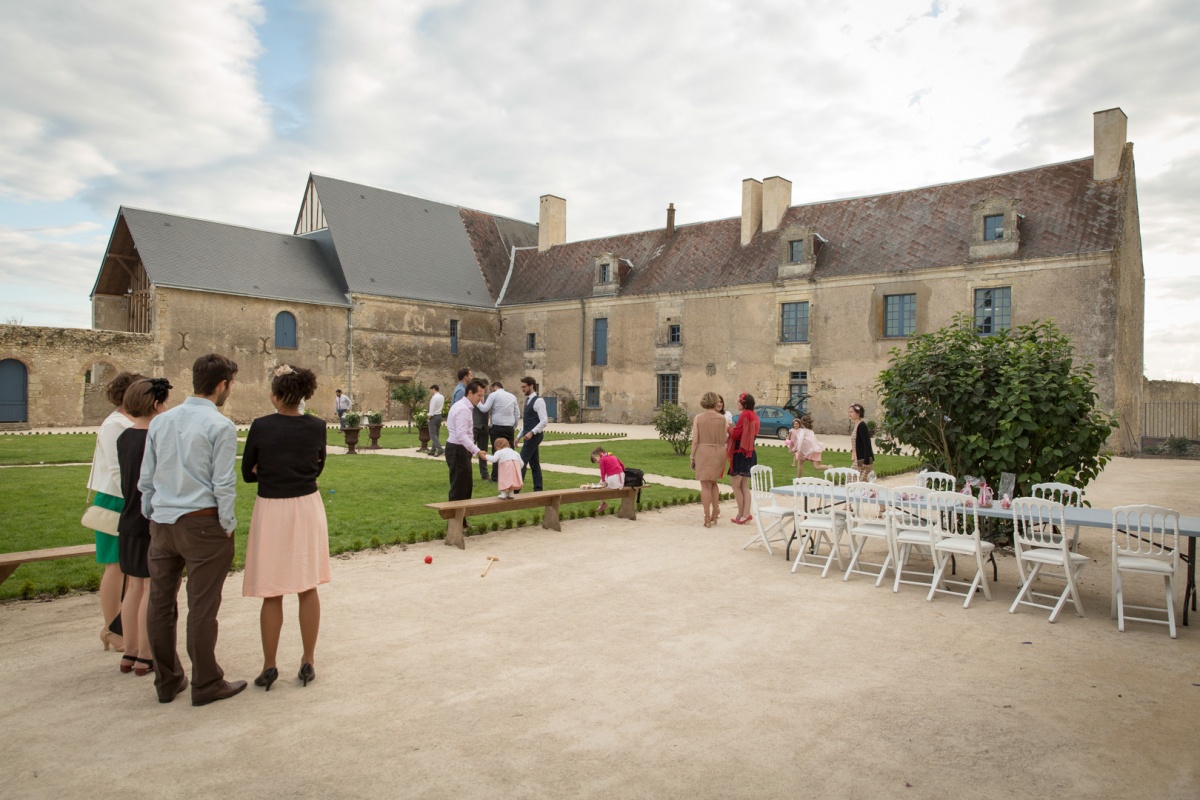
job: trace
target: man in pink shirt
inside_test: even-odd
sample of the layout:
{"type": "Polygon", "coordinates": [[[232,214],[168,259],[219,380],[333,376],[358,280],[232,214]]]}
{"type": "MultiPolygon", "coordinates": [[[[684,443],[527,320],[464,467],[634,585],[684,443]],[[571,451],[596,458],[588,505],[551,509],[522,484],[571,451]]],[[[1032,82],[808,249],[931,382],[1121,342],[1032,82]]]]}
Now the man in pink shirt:
{"type": "Polygon", "coordinates": [[[472,457],[486,458],[486,451],[481,450],[474,442],[472,409],[483,400],[486,387],[485,381],[474,379],[467,384],[464,396],[452,405],[447,416],[448,441],[444,451],[448,465],[450,482],[449,500],[471,499],[473,492],[473,470],[471,462],[472,457]]]}

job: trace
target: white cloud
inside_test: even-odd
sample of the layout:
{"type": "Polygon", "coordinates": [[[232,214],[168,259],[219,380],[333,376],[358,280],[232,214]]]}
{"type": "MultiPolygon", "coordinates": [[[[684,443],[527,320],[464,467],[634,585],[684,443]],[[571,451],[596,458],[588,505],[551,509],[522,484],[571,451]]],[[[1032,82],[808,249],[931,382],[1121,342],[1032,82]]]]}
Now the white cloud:
{"type": "Polygon", "coordinates": [[[0,275],[4,275],[4,291],[0,296],[0,319],[20,318],[25,325],[88,327],[90,323],[89,294],[99,268],[101,257],[109,235],[108,229],[94,223],[78,223],[61,227],[23,230],[0,226],[0,275]]]}

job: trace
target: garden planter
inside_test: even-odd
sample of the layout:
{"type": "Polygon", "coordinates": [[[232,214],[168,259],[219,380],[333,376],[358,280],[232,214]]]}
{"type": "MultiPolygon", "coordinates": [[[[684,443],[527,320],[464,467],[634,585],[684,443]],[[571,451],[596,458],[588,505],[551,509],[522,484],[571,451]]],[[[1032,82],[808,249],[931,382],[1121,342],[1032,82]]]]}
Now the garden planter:
{"type": "Polygon", "coordinates": [[[418,433],[420,445],[418,452],[423,452],[427,451],[429,440],[430,442],[430,436],[427,425],[418,425],[418,433]]]}
{"type": "Polygon", "coordinates": [[[383,425],[381,424],[370,424],[367,426],[370,440],[370,444],[368,449],[375,450],[381,449],[378,443],[379,437],[380,437],[383,425]]]}
{"type": "Polygon", "coordinates": [[[343,429],[346,446],[348,449],[348,454],[357,454],[356,447],[358,443],[359,439],[360,428],[356,427],[354,428],[347,428],[343,429]]]}

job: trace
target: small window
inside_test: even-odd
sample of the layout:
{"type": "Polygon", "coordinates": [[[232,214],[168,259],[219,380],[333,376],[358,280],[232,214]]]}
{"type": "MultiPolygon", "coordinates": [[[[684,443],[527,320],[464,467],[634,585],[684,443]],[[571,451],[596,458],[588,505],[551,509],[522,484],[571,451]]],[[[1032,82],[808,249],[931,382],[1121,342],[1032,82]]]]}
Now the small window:
{"type": "Polygon", "coordinates": [[[660,374],[657,376],[658,382],[657,401],[657,405],[661,406],[668,403],[674,404],[678,404],[679,388],[679,374],[660,374]]]}
{"type": "Polygon", "coordinates": [[[974,317],[976,332],[981,335],[990,335],[1011,328],[1011,287],[998,287],[989,289],[976,289],[974,295],[974,317]]]}
{"type": "Polygon", "coordinates": [[[527,333],[526,344],[526,350],[535,350],[537,343],[536,337],[536,333],[532,332],[527,333]]]}
{"type": "Polygon", "coordinates": [[[275,348],[280,349],[297,349],[296,317],[288,311],[278,313],[275,319],[275,348]]]}
{"type": "Polygon", "coordinates": [[[802,263],[804,260],[804,246],[805,242],[802,238],[801,240],[794,240],[789,242],[789,263],[802,263]]]}
{"type": "Polygon", "coordinates": [[[594,320],[593,335],[593,365],[602,366],[607,364],[607,318],[599,318],[594,320]]]}
{"type": "Polygon", "coordinates": [[[916,329],[916,294],[906,294],[902,295],[885,295],[884,337],[906,337],[914,333],[916,329]]]}
{"type": "Polygon", "coordinates": [[[789,374],[789,400],[796,400],[795,407],[799,413],[807,413],[808,409],[807,403],[808,387],[808,380],[807,371],[791,371],[789,374]]]}
{"type": "Polygon", "coordinates": [[[1004,215],[1000,214],[996,215],[989,215],[984,217],[984,241],[997,241],[1004,238],[1004,215]]]}
{"type": "Polygon", "coordinates": [[[607,263],[601,263],[599,269],[599,283],[606,283],[610,282],[610,265],[607,263]]]}
{"type": "Polygon", "coordinates": [[[681,325],[677,324],[668,325],[668,344],[675,345],[681,344],[681,325]]]}
{"type": "Polygon", "coordinates": [[[781,307],[781,321],[780,342],[808,342],[809,302],[797,302],[795,303],[783,303],[781,307]]]}
{"type": "Polygon", "coordinates": [[[593,409],[600,408],[600,386],[585,386],[585,407],[593,409]]]}
{"type": "Polygon", "coordinates": [[[459,351],[459,321],[453,319],[449,321],[450,333],[450,353],[455,356],[459,351]]]}

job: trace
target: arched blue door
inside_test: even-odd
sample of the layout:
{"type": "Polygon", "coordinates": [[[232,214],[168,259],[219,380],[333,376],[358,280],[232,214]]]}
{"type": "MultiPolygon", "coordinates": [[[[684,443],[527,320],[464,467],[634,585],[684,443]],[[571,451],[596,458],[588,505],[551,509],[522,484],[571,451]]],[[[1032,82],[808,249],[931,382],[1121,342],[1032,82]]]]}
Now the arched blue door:
{"type": "Polygon", "coordinates": [[[27,370],[24,364],[14,359],[0,360],[0,422],[27,422],[27,370]]]}

